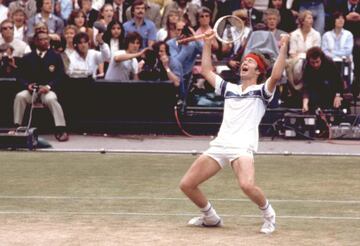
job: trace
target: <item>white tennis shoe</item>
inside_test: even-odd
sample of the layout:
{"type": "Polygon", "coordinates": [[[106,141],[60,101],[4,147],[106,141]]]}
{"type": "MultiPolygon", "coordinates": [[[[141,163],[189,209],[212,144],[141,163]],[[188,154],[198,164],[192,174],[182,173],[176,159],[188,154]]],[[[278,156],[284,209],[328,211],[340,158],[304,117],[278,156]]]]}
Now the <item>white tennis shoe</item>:
{"type": "Polygon", "coordinates": [[[200,216],[202,217],[195,217],[191,219],[188,223],[188,225],[200,227],[219,227],[223,226],[223,223],[221,218],[217,216],[216,217],[215,223],[208,221],[211,219],[208,219],[204,216],[200,216]]]}
{"type": "Polygon", "coordinates": [[[269,216],[265,216],[263,217],[264,223],[261,228],[260,231],[262,233],[266,234],[270,234],[275,231],[275,218],[276,216],[274,211],[272,209],[272,214],[269,216]]]}

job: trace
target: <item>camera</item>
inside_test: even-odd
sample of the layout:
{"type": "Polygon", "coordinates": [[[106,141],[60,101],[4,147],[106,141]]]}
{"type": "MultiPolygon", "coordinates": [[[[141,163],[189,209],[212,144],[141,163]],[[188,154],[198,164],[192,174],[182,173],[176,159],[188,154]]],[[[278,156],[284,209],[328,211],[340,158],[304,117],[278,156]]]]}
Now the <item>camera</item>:
{"type": "Polygon", "coordinates": [[[32,91],[38,91],[39,89],[39,85],[35,84],[33,84],[31,88],[34,90],[32,91]]]}

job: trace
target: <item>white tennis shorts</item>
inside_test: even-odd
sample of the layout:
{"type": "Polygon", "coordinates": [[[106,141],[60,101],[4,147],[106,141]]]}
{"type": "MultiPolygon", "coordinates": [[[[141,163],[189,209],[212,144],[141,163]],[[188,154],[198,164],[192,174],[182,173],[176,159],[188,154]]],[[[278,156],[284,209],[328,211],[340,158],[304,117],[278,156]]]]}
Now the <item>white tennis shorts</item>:
{"type": "Polygon", "coordinates": [[[223,168],[230,164],[231,162],[240,157],[244,156],[254,158],[253,155],[254,151],[250,149],[233,148],[227,147],[215,146],[211,146],[210,148],[206,150],[203,154],[204,154],[214,159],[219,164],[221,168],[223,168]]]}

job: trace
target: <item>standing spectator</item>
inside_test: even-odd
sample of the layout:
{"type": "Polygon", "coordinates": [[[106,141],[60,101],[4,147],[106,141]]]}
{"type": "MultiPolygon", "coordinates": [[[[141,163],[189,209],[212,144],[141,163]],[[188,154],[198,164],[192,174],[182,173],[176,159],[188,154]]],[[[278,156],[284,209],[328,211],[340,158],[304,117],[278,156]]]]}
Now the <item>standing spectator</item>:
{"type": "Polygon", "coordinates": [[[164,41],[172,38],[176,36],[176,23],[179,21],[180,17],[179,11],[173,9],[168,12],[168,13],[165,27],[163,27],[160,29],[158,31],[156,35],[156,40],[159,41],[164,41]]]}
{"type": "Polygon", "coordinates": [[[314,24],[313,25],[315,30],[319,32],[321,34],[323,34],[325,29],[325,3],[324,5],[325,0],[294,0],[292,7],[292,9],[300,13],[306,10],[310,11],[312,14],[314,20],[314,24]]]}
{"type": "Polygon", "coordinates": [[[130,32],[138,32],[142,37],[142,46],[143,48],[150,47],[153,45],[156,40],[156,36],[157,30],[155,25],[154,22],[146,18],[145,17],[145,10],[146,6],[143,0],[135,0],[132,5],[131,7],[131,11],[133,18],[130,20],[124,23],[125,35],[130,32]]]}
{"type": "Polygon", "coordinates": [[[9,5],[9,15],[11,16],[13,12],[17,9],[22,9],[26,13],[27,19],[29,19],[35,15],[37,11],[36,0],[18,0],[11,2],[9,5]]]}
{"type": "Polygon", "coordinates": [[[360,23],[360,7],[359,0],[349,0],[345,2],[340,8],[345,17],[345,23],[344,28],[352,33],[354,37],[353,57],[354,67],[354,79],[352,87],[354,96],[358,96],[360,92],[360,27],[359,29],[360,23]]]}
{"type": "Polygon", "coordinates": [[[99,33],[96,37],[98,44],[99,42],[100,51],[95,50],[90,48],[90,37],[85,33],[81,32],[76,34],[73,41],[74,47],[76,51],[72,53],[69,57],[70,62],[69,67],[67,73],[70,78],[96,78],[96,74],[98,65],[110,59],[110,50],[108,45],[104,42],[102,38],[103,34],[99,33]]]}
{"type": "Polygon", "coordinates": [[[111,56],[115,52],[121,49],[124,49],[125,33],[123,26],[118,20],[112,20],[107,27],[107,29],[104,34],[103,37],[104,42],[108,44],[110,48],[111,54],[111,56]]]}
{"type": "Polygon", "coordinates": [[[52,10],[53,6],[51,0],[38,0],[37,3],[37,9],[38,13],[34,16],[29,19],[28,24],[28,30],[27,34],[28,38],[32,38],[34,35],[34,26],[40,22],[42,22],[46,24],[49,30],[49,34],[55,34],[58,36],[57,40],[60,40],[60,37],[63,32],[64,24],[64,22],[58,17],[53,14],[52,15],[52,10]]]}
{"type": "Polygon", "coordinates": [[[312,111],[312,112],[319,107],[323,109],[338,108],[342,105],[342,95],[343,91],[342,82],[340,74],[332,60],[323,53],[320,47],[313,47],[308,50],[306,55],[307,63],[304,69],[303,76],[303,82],[304,86],[303,95],[303,104],[302,108],[303,112],[312,111]]]}
{"type": "Polygon", "coordinates": [[[26,36],[27,30],[27,19],[25,11],[22,9],[17,9],[12,12],[11,18],[14,23],[14,38],[17,39],[27,42],[27,34],[26,36]]]}
{"type": "MultiPolygon", "coordinates": [[[[145,6],[146,6],[145,11],[145,18],[150,20],[155,23],[156,28],[159,29],[161,26],[161,19],[160,6],[157,4],[153,3],[148,0],[144,0],[145,6]]],[[[131,8],[128,8],[126,12],[127,18],[127,20],[131,20],[133,16],[132,16],[131,12],[131,8]]]]}
{"type": "Polygon", "coordinates": [[[145,53],[147,49],[140,50],[142,43],[142,39],[141,35],[136,32],[131,32],[126,35],[125,40],[125,50],[121,50],[117,51],[112,55],[107,72],[106,71],[105,79],[108,80],[124,81],[135,80],[139,80],[138,74],[139,70],[138,66],[139,66],[138,62],[136,58],[140,57],[145,53]]]}
{"type": "Polygon", "coordinates": [[[8,6],[7,8],[4,4],[3,6],[3,0],[0,0],[0,22],[1,22],[6,19],[8,18],[8,6]]]}
{"type": "Polygon", "coordinates": [[[242,9],[246,10],[249,22],[249,26],[253,29],[257,24],[262,23],[263,15],[262,11],[258,10],[255,7],[254,9],[254,4],[255,0],[240,0],[242,4],[242,9]]]}
{"type": "Polygon", "coordinates": [[[299,27],[294,31],[290,35],[290,46],[289,51],[290,59],[287,64],[287,74],[291,87],[297,91],[301,89],[302,85],[300,81],[303,69],[303,63],[306,57],[306,53],[309,48],[316,46],[321,47],[321,37],[320,33],[313,28],[313,20],[312,13],[308,10],[306,10],[302,12],[301,11],[298,17],[299,27]]]}
{"type": "Polygon", "coordinates": [[[344,29],[345,18],[341,12],[335,12],[333,15],[333,19],[332,30],[325,33],[322,38],[322,43],[321,47],[326,56],[330,57],[334,60],[342,60],[345,56],[348,63],[351,59],[354,42],[353,44],[353,34],[349,31],[344,29]]]}
{"type": "Polygon", "coordinates": [[[199,6],[194,4],[189,1],[191,0],[173,0],[173,2],[166,6],[164,9],[162,20],[162,24],[163,28],[166,24],[167,16],[168,15],[170,10],[172,9],[176,10],[180,12],[180,16],[189,21],[189,25],[194,28],[195,27],[197,23],[196,19],[196,15],[199,8],[199,6]]]}
{"type": "Polygon", "coordinates": [[[0,25],[1,29],[1,33],[2,37],[0,41],[0,44],[6,43],[10,45],[14,48],[13,55],[15,57],[21,58],[22,57],[27,53],[28,53],[32,52],[28,44],[21,40],[17,39],[14,38],[14,25],[12,21],[7,19],[3,21],[0,25]]]}
{"type": "Polygon", "coordinates": [[[64,72],[62,60],[59,54],[58,54],[50,48],[50,39],[48,34],[43,32],[37,32],[34,37],[34,43],[36,48],[31,53],[24,56],[24,58],[20,68],[20,72],[19,81],[23,83],[27,88],[17,94],[14,101],[14,121],[15,125],[22,125],[23,117],[27,104],[32,104],[32,93],[34,93],[35,86],[38,86],[38,96],[42,103],[48,107],[53,116],[56,128],[56,132],[55,136],[58,141],[67,141],[69,138],[66,129],[66,124],[62,108],[57,99],[57,96],[53,90],[54,90],[63,77],[64,72]]]}
{"type": "Polygon", "coordinates": [[[280,14],[280,21],[277,27],[277,28],[286,32],[289,33],[293,31],[297,28],[294,15],[293,15],[292,11],[286,8],[286,0],[270,0],[269,3],[268,8],[274,8],[278,10],[280,14]]]}

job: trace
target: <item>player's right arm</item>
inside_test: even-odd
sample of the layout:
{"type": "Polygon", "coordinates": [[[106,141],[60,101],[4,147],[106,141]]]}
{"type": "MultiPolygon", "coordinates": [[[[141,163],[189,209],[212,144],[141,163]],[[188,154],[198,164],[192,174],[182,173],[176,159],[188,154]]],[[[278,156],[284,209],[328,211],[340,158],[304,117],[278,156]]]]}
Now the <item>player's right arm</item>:
{"type": "Polygon", "coordinates": [[[215,87],[215,79],[216,75],[213,71],[212,61],[211,56],[211,46],[212,40],[214,37],[214,31],[207,31],[205,34],[204,40],[204,44],[203,48],[201,66],[201,73],[204,78],[214,87],[215,87]]]}

